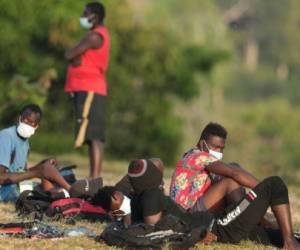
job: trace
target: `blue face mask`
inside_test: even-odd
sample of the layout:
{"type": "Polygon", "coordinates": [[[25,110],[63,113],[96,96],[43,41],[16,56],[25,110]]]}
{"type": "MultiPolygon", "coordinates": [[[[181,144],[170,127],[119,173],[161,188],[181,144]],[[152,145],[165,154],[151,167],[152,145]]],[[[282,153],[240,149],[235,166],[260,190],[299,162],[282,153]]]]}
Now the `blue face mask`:
{"type": "Polygon", "coordinates": [[[91,29],[93,25],[93,23],[89,21],[88,17],[80,17],[80,23],[81,27],[87,29],[91,29]]]}

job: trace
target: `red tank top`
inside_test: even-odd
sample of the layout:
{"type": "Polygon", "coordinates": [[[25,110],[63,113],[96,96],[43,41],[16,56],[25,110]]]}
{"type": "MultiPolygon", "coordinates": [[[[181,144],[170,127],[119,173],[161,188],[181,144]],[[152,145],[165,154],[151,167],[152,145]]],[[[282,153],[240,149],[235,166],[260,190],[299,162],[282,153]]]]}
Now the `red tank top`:
{"type": "Polygon", "coordinates": [[[105,27],[101,26],[91,30],[100,34],[103,40],[102,46],[97,49],[89,49],[84,52],[81,56],[81,65],[77,67],[73,67],[72,65],[69,65],[67,73],[65,89],[66,92],[74,92],[83,91],[94,92],[101,95],[106,96],[107,94],[106,72],[108,64],[109,58],[109,50],[110,44],[108,31],[105,27]]]}

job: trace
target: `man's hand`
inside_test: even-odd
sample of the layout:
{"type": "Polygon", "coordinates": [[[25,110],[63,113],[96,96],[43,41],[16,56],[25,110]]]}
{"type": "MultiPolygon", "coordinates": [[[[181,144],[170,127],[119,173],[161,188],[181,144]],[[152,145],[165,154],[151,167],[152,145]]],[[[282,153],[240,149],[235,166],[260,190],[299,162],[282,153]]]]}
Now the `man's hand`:
{"type": "Polygon", "coordinates": [[[43,163],[41,167],[41,177],[42,179],[46,179],[57,184],[61,187],[69,191],[70,187],[70,186],[66,181],[61,175],[59,172],[59,171],[56,166],[57,164],[57,160],[55,159],[49,159],[43,163]]]}
{"type": "Polygon", "coordinates": [[[56,166],[58,163],[58,161],[54,158],[49,158],[45,159],[40,162],[34,166],[29,169],[29,170],[38,169],[42,168],[43,166],[48,164],[56,166]]]}
{"type": "Polygon", "coordinates": [[[60,174],[58,169],[57,168],[57,160],[54,158],[50,158],[42,161],[35,166],[29,169],[28,172],[32,172],[32,175],[34,172],[34,177],[36,177],[42,179],[46,179],[50,181],[51,182],[58,184],[58,186],[68,190],[70,189],[70,186],[66,181],[60,174]]]}
{"type": "Polygon", "coordinates": [[[48,170],[53,171],[50,169],[55,168],[57,172],[58,172],[56,168],[57,163],[58,163],[56,159],[54,158],[48,158],[43,160],[39,163],[33,167],[30,168],[29,171],[36,171],[38,175],[39,178],[46,178],[45,175],[48,170]]]}
{"type": "Polygon", "coordinates": [[[56,168],[57,162],[55,159],[49,159],[45,162],[44,162],[42,166],[41,165],[42,178],[45,178],[50,180],[54,180],[53,176],[55,176],[60,175],[58,169],[56,168]]]}
{"type": "Polygon", "coordinates": [[[44,164],[49,164],[55,167],[56,167],[58,163],[57,159],[53,158],[48,158],[50,159],[46,159],[44,162],[44,164]]]}
{"type": "Polygon", "coordinates": [[[200,242],[204,244],[204,245],[208,245],[212,243],[213,242],[217,241],[217,236],[214,234],[210,232],[208,232],[205,237],[206,238],[203,238],[200,242]]]}
{"type": "Polygon", "coordinates": [[[77,67],[81,65],[81,58],[82,57],[78,56],[76,57],[71,60],[70,61],[70,62],[73,67],[77,67]]]}
{"type": "Polygon", "coordinates": [[[219,161],[217,161],[210,163],[206,168],[209,172],[214,173],[214,174],[230,178],[234,180],[242,186],[250,188],[253,188],[259,183],[257,179],[252,175],[243,169],[242,168],[231,165],[229,165],[223,162],[219,161]]]}

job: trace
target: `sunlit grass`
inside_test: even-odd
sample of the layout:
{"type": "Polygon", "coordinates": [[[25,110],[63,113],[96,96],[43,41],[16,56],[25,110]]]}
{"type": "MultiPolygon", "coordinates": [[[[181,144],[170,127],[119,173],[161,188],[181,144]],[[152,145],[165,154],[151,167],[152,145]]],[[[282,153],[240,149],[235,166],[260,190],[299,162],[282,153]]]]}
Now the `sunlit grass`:
{"type": "MultiPolygon", "coordinates": [[[[20,239],[5,237],[1,237],[1,242],[0,249],[47,249],[63,250],[100,249],[118,249],[116,248],[110,247],[86,237],[81,236],[77,237],[58,239],[46,239],[40,240],[20,239]]],[[[127,163],[120,161],[104,161],[104,168],[103,172],[104,182],[107,185],[113,184],[121,178],[126,171],[127,163]]],[[[248,250],[276,249],[272,247],[267,247],[246,241],[237,245],[221,244],[214,244],[209,246],[205,246],[198,244],[192,249],[223,250],[239,250],[243,249],[248,250]]],[[[88,160],[85,156],[70,155],[60,155],[58,158],[62,165],[74,164],[75,163],[79,166],[76,170],[76,174],[80,177],[86,176],[88,172],[88,160]]],[[[0,223],[18,222],[21,221],[17,216],[15,212],[13,204],[0,204],[0,223]]],[[[290,192],[292,212],[293,219],[296,224],[295,228],[299,230],[300,228],[300,202],[295,192],[290,192]]],[[[81,222],[77,222],[75,226],[72,226],[56,222],[55,224],[62,228],[67,228],[80,226],[84,226],[97,233],[99,235],[105,226],[105,224],[82,221],[81,222]]],[[[33,163],[37,162],[43,158],[43,155],[32,154],[30,158],[30,162],[33,163]]],[[[167,176],[167,183],[169,182],[171,170],[168,170],[166,174],[167,176]]],[[[296,189],[294,186],[292,190],[296,189]]]]}

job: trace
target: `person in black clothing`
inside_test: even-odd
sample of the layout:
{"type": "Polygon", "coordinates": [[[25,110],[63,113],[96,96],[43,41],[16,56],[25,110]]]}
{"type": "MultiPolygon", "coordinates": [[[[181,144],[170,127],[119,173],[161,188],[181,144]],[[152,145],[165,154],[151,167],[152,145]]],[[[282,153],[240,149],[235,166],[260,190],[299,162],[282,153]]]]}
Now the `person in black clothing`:
{"type": "MultiPolygon", "coordinates": [[[[208,244],[214,241],[225,243],[236,243],[248,239],[255,240],[264,244],[272,244],[285,249],[300,249],[293,233],[287,188],[281,178],[276,176],[267,178],[260,183],[246,194],[238,203],[226,208],[222,214],[213,216],[209,211],[190,213],[180,207],[172,201],[169,197],[164,195],[163,191],[159,188],[162,178],[162,171],[159,170],[151,160],[135,160],[130,163],[128,170],[128,179],[134,191],[131,202],[131,217],[133,222],[143,222],[147,224],[155,225],[161,218],[167,214],[171,214],[194,226],[204,225],[208,230],[203,242],[208,244]],[[277,220],[280,230],[266,230],[260,226],[261,219],[270,205],[277,220]]],[[[112,197],[117,190],[115,187],[108,190],[101,190],[94,198],[95,203],[102,206],[107,210],[111,210],[113,205],[116,207],[116,203],[112,202],[112,197]]]]}

